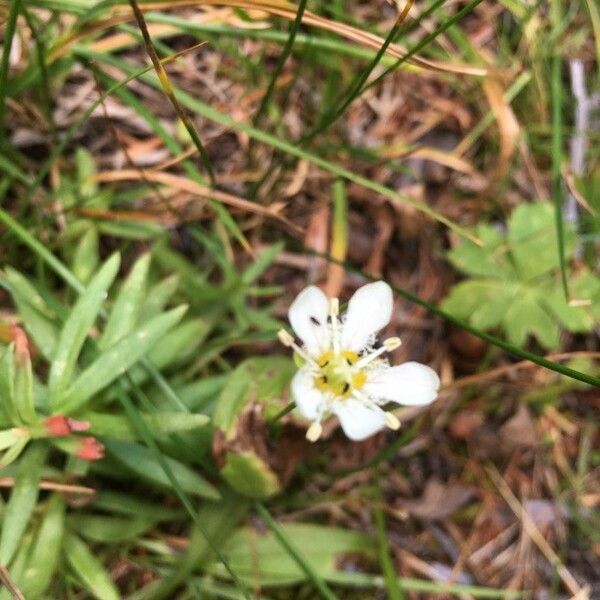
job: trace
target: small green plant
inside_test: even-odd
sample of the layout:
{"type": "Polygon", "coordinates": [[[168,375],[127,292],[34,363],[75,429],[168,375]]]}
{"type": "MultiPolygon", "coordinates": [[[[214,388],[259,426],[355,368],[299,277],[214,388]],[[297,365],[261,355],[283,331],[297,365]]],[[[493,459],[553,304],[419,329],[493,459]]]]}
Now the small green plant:
{"type": "MultiPolygon", "coordinates": [[[[457,317],[468,321],[475,327],[482,329],[502,329],[511,343],[520,346],[526,343],[528,335],[533,335],[544,348],[553,349],[559,347],[561,327],[573,333],[589,333],[600,318],[600,279],[583,265],[568,271],[568,287],[574,301],[567,303],[560,280],[560,268],[553,208],[548,204],[519,205],[512,213],[508,221],[506,233],[488,224],[479,225],[474,232],[484,242],[481,246],[464,239],[448,253],[449,260],[456,268],[471,277],[454,286],[442,305],[443,309],[457,317]]],[[[567,260],[573,257],[575,246],[575,233],[569,227],[565,233],[565,253],[567,260]]]]}

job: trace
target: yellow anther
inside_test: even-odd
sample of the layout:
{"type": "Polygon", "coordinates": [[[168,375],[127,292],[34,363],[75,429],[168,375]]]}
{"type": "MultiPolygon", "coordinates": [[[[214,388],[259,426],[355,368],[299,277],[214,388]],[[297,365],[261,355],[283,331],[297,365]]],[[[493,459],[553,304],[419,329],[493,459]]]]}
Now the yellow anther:
{"type": "Polygon", "coordinates": [[[401,342],[400,338],[396,337],[392,337],[387,339],[383,342],[383,345],[386,351],[390,352],[396,349],[401,346],[401,342]]]}
{"type": "Polygon", "coordinates": [[[282,329],[278,331],[278,337],[280,341],[283,345],[287,347],[291,347],[294,343],[294,339],[286,330],[282,329]]]}
{"type": "Polygon", "coordinates": [[[331,298],[329,304],[329,312],[330,316],[335,317],[339,316],[339,299],[337,298],[331,298]]]}
{"type": "Polygon", "coordinates": [[[399,429],[401,425],[400,421],[399,420],[394,414],[390,412],[386,412],[385,415],[385,420],[387,427],[394,431],[399,429]]]}
{"type": "Polygon", "coordinates": [[[314,442],[318,440],[321,435],[323,430],[322,425],[318,422],[313,422],[308,429],[306,435],[306,439],[310,441],[310,442],[314,442]]]}
{"type": "Polygon", "coordinates": [[[367,378],[365,373],[363,372],[358,372],[353,376],[352,381],[351,383],[353,388],[359,390],[363,387],[366,382],[367,378]]]}

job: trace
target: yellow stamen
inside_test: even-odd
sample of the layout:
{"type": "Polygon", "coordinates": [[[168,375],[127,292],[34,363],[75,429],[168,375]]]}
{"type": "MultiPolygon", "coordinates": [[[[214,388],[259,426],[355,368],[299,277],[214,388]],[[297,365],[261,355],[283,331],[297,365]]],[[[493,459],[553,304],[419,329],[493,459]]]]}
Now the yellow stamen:
{"type": "Polygon", "coordinates": [[[392,337],[387,339],[383,342],[383,344],[384,348],[389,352],[390,352],[396,349],[401,346],[401,342],[400,338],[396,337],[392,337]]]}
{"type": "Polygon", "coordinates": [[[306,439],[310,441],[310,442],[314,442],[318,440],[321,435],[323,430],[322,425],[318,422],[313,422],[308,429],[306,433],[306,439]]]}
{"type": "Polygon", "coordinates": [[[401,425],[400,421],[399,420],[393,413],[389,412],[388,412],[386,413],[385,414],[385,419],[387,427],[395,431],[399,429],[401,425]]]}
{"type": "Polygon", "coordinates": [[[358,389],[360,390],[364,385],[366,382],[367,378],[365,373],[363,372],[358,372],[353,376],[351,384],[353,388],[358,389]]]}
{"type": "Polygon", "coordinates": [[[280,341],[283,345],[287,347],[291,347],[294,343],[294,339],[286,330],[282,329],[278,331],[278,337],[280,341]]]}

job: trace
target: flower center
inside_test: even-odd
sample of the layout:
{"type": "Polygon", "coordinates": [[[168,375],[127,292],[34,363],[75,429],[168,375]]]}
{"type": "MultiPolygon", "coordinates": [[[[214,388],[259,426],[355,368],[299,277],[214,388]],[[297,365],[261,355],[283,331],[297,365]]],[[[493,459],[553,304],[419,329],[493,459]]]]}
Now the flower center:
{"type": "Polygon", "coordinates": [[[314,380],[316,388],[324,392],[328,392],[340,398],[346,398],[350,396],[353,389],[361,389],[364,385],[366,381],[366,373],[355,366],[359,359],[358,354],[352,351],[344,350],[336,353],[330,350],[324,353],[318,358],[317,363],[319,367],[314,380]]]}

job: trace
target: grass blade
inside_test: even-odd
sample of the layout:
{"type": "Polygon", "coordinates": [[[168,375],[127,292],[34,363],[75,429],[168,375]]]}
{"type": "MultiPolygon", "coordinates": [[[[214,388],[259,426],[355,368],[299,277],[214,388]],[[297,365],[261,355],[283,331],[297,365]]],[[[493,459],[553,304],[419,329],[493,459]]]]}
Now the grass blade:
{"type": "Polygon", "coordinates": [[[379,558],[385,580],[388,597],[389,600],[403,600],[404,596],[400,587],[394,566],[387,540],[385,525],[385,517],[383,511],[380,507],[373,508],[373,515],[375,522],[379,546],[379,558]]]}
{"type": "Polygon", "coordinates": [[[256,502],[255,504],[256,510],[271,530],[277,539],[306,575],[320,593],[321,597],[327,600],[337,600],[337,596],[333,593],[327,584],[302,555],[301,551],[294,544],[287,534],[277,523],[263,504],[256,502]]]}
{"type": "Polygon", "coordinates": [[[332,125],[336,120],[340,118],[353,101],[360,95],[363,87],[368,78],[386,53],[389,46],[396,39],[404,21],[415,0],[407,0],[403,9],[399,14],[392,28],[369,65],[359,74],[349,86],[348,91],[342,94],[342,99],[338,102],[334,103],[332,110],[326,112],[322,119],[320,119],[314,129],[301,139],[301,143],[305,143],[312,139],[332,125]]]}
{"type": "Polygon", "coordinates": [[[277,80],[281,74],[284,66],[292,50],[299,27],[302,22],[302,18],[307,4],[307,0],[300,0],[298,6],[295,18],[290,27],[289,34],[286,43],[279,56],[268,86],[261,103],[253,119],[253,125],[257,127],[270,102],[277,80]]]}
{"type": "MultiPolygon", "coordinates": [[[[215,109],[181,90],[177,90],[177,96],[183,105],[208,119],[227,127],[245,133],[252,138],[298,158],[304,159],[339,177],[352,181],[360,186],[380,194],[394,202],[405,203],[451,229],[461,236],[470,239],[476,243],[480,243],[469,231],[432,209],[425,203],[398,192],[327,160],[302,148],[296,144],[284,141],[261,130],[235,120],[230,116],[215,109]]],[[[112,56],[91,51],[85,47],[77,46],[77,52],[90,58],[113,65],[127,73],[131,73],[132,67],[125,62],[112,56]]],[[[156,88],[161,84],[153,76],[140,75],[140,78],[156,88]]]]}
{"type": "Polygon", "coordinates": [[[174,91],[167,74],[155,50],[142,12],[136,0],[128,0],[143,37],[146,50],[152,62],[157,75],[163,88],[165,93],[169,99],[181,121],[184,125],[199,153],[210,180],[212,187],[216,187],[216,182],[214,172],[208,155],[193,124],[181,106],[175,95],[174,91]]]}
{"type": "Polygon", "coordinates": [[[468,5],[464,7],[453,16],[448,19],[432,32],[426,36],[403,56],[365,87],[361,93],[378,84],[390,73],[406,62],[441,34],[471,12],[471,11],[484,0],[472,0],[468,5]]]}
{"type": "MultiPolygon", "coordinates": [[[[21,7],[21,0],[11,0],[9,12],[5,32],[3,38],[3,49],[0,64],[0,123],[4,121],[5,103],[5,98],[7,91],[7,86],[9,66],[9,62],[12,46],[12,41],[15,34],[17,18],[21,7]]],[[[0,128],[0,142],[4,136],[4,128],[0,128]]]]}
{"type": "Polygon", "coordinates": [[[563,202],[562,203],[563,192],[561,168],[563,158],[562,151],[562,82],[561,73],[562,59],[559,44],[560,40],[559,35],[562,26],[561,17],[561,0],[552,0],[551,5],[551,16],[554,39],[554,45],[551,63],[552,148],[552,195],[554,203],[557,235],[557,246],[561,275],[561,282],[567,304],[570,299],[566,269],[565,252],[565,240],[563,202]]]}

